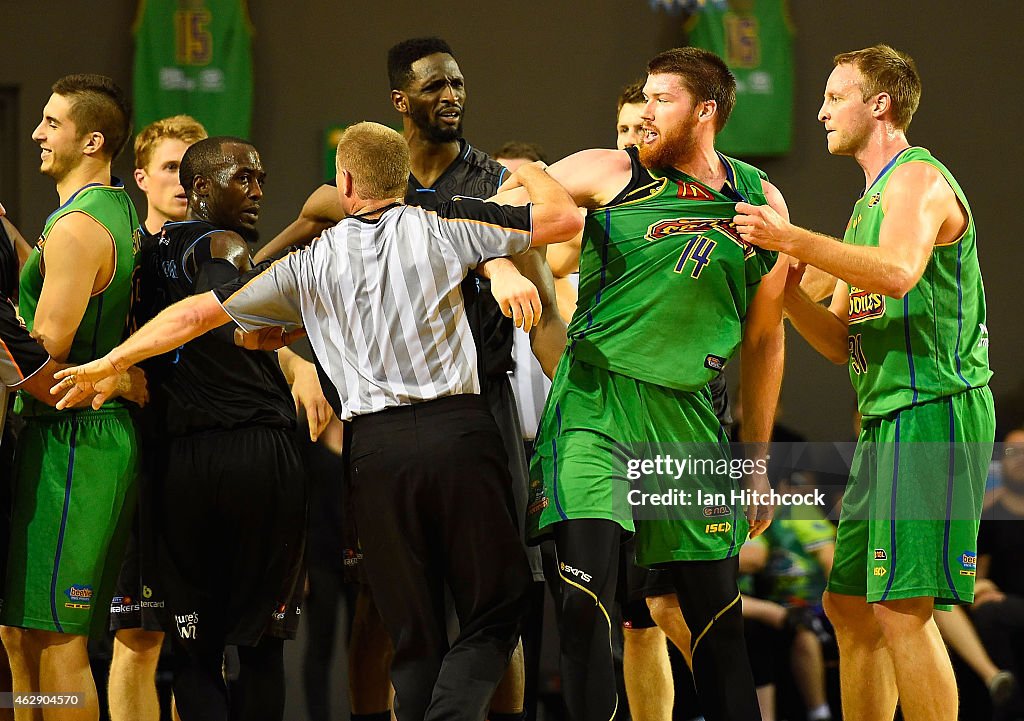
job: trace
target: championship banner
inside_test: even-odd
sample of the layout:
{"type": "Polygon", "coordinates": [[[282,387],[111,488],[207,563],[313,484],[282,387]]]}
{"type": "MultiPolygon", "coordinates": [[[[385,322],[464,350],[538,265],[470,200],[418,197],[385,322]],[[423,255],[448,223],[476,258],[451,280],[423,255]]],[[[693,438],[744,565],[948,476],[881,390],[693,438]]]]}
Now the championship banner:
{"type": "Polygon", "coordinates": [[[178,114],[190,114],[203,124],[211,136],[230,135],[248,139],[250,135],[253,99],[252,44],[253,28],[248,12],[246,0],[140,0],[133,32],[135,39],[135,54],[133,79],[135,128],[139,129],[156,120],[178,114]]]}

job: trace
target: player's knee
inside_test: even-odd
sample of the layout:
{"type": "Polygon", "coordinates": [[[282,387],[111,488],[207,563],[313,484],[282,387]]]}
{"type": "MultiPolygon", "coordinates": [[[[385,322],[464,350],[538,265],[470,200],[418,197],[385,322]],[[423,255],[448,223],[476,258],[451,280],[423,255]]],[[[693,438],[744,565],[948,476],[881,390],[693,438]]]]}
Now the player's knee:
{"type": "Polygon", "coordinates": [[[677,597],[673,594],[653,596],[646,599],[647,605],[652,618],[659,628],[681,627],[686,628],[677,597]]]}
{"type": "Polygon", "coordinates": [[[568,651],[581,645],[588,646],[594,633],[596,624],[608,625],[604,610],[597,599],[593,596],[571,586],[567,586],[563,591],[560,634],[564,651],[568,651]]]}
{"type": "Polygon", "coordinates": [[[865,598],[832,593],[827,590],[823,595],[823,607],[828,618],[838,635],[844,635],[871,630],[877,630],[877,623],[874,618],[870,607],[865,598]]]}
{"type": "Polygon", "coordinates": [[[139,662],[158,659],[160,654],[164,638],[164,633],[157,631],[149,631],[142,629],[119,629],[115,634],[114,653],[115,657],[120,656],[127,660],[135,659],[139,662]]]}
{"type": "Polygon", "coordinates": [[[872,604],[871,610],[875,621],[888,643],[897,642],[908,635],[920,632],[932,619],[932,599],[907,599],[893,602],[880,602],[872,604]]]}
{"type": "Polygon", "coordinates": [[[27,638],[27,634],[26,630],[21,628],[8,626],[0,626],[0,640],[9,655],[21,656],[25,652],[24,648],[27,638]]]}

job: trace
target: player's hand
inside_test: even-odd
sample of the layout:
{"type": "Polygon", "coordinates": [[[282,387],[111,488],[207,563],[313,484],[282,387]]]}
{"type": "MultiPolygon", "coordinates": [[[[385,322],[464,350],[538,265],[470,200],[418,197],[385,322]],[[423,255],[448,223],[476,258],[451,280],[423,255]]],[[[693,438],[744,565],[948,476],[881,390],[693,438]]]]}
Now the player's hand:
{"type": "Polygon", "coordinates": [[[491,275],[491,292],[501,311],[507,317],[512,318],[515,326],[529,332],[539,321],[542,314],[542,306],[537,288],[531,281],[518,272],[510,262],[507,267],[491,275]]]}
{"type": "Polygon", "coordinates": [[[732,220],[743,240],[764,249],[784,252],[788,252],[789,244],[789,232],[792,227],[781,215],[768,205],[756,206],[741,201],[735,205],[736,214],[732,220]]]}
{"type": "MultiPolygon", "coordinates": [[[[760,535],[770,526],[774,512],[774,506],[769,502],[762,504],[751,503],[746,509],[746,515],[749,525],[749,538],[754,538],[760,535]]],[[[745,490],[766,496],[771,492],[771,486],[766,475],[756,471],[746,476],[744,486],[745,490]]]]}
{"type": "Polygon", "coordinates": [[[286,346],[305,335],[305,329],[301,328],[291,331],[286,331],[282,326],[273,326],[251,331],[245,331],[236,327],[234,331],[234,345],[250,350],[274,351],[286,346]]]}
{"type": "Polygon", "coordinates": [[[61,410],[72,407],[88,398],[92,397],[92,407],[98,410],[104,401],[112,395],[117,389],[121,372],[116,369],[110,360],[105,357],[86,364],[61,370],[53,376],[58,382],[50,390],[52,395],[65,394],[56,404],[56,409],[61,410]]]}
{"type": "Polygon", "coordinates": [[[309,430],[311,441],[315,442],[334,416],[333,411],[325,397],[314,365],[302,359],[296,359],[293,367],[294,379],[291,390],[297,416],[304,410],[309,430]]]}
{"type": "Polygon", "coordinates": [[[140,408],[145,406],[149,399],[149,395],[147,378],[144,372],[136,366],[132,366],[127,372],[120,375],[117,380],[118,386],[118,395],[125,399],[138,405],[140,408]]]}

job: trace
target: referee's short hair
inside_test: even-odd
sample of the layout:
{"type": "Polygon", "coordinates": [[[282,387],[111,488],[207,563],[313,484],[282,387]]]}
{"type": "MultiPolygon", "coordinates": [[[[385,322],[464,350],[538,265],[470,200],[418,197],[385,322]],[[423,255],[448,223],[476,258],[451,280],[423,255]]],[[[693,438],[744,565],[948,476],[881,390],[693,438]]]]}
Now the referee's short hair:
{"type": "Polygon", "coordinates": [[[344,170],[352,175],[355,192],[363,199],[370,200],[404,197],[410,171],[410,159],[408,146],[402,135],[390,128],[374,122],[360,122],[345,129],[337,146],[336,159],[336,169],[339,175],[344,170]]]}

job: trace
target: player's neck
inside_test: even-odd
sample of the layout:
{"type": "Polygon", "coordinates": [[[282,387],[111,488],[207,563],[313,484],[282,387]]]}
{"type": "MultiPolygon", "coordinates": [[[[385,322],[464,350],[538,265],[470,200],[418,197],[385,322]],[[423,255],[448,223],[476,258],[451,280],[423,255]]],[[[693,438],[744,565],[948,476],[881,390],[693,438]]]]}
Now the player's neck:
{"type": "Polygon", "coordinates": [[[890,161],[910,145],[902,131],[894,131],[888,132],[880,128],[874,133],[860,150],[853,155],[864,172],[865,176],[865,190],[870,186],[890,161]]]}
{"type": "Polygon", "coordinates": [[[410,152],[410,169],[413,175],[423,188],[430,188],[458,156],[461,147],[458,140],[439,143],[428,138],[414,125],[407,122],[404,133],[410,152]]]}
{"type": "Polygon", "coordinates": [[[698,144],[689,152],[673,164],[674,168],[697,180],[708,187],[717,190],[721,190],[727,178],[726,168],[713,146],[703,146],[698,144]]]}
{"type": "Polygon", "coordinates": [[[110,164],[90,161],[87,157],[56,183],[56,189],[59,197],[60,205],[64,205],[74,194],[87,185],[93,184],[110,185],[111,181],[110,164]]]}
{"type": "Polygon", "coordinates": [[[151,235],[158,234],[166,222],[182,220],[184,218],[172,218],[162,213],[150,205],[147,211],[147,217],[144,223],[144,229],[151,235]]]}

